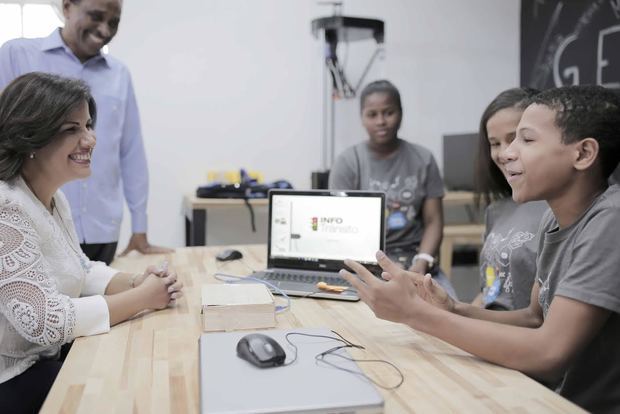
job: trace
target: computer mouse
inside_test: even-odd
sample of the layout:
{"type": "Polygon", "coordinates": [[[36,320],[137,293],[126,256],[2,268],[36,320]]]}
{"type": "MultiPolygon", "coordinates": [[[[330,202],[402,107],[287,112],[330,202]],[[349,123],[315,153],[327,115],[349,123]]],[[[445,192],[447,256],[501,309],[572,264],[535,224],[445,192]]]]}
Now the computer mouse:
{"type": "Polygon", "coordinates": [[[216,255],[216,259],[219,261],[228,261],[241,259],[243,256],[241,252],[237,250],[233,249],[227,249],[220,252],[216,255]]]}
{"type": "Polygon", "coordinates": [[[262,334],[250,334],[241,338],[237,344],[237,354],[239,358],[243,359],[260,368],[266,368],[279,366],[285,363],[286,355],[284,349],[272,337],[262,334]]]}

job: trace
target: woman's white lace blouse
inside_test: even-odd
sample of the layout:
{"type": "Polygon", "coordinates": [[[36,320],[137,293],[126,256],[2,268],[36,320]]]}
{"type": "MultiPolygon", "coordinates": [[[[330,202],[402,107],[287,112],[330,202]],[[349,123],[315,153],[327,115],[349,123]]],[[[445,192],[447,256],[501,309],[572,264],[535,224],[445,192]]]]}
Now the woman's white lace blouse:
{"type": "Polygon", "coordinates": [[[58,354],[61,345],[71,341],[76,337],[108,332],[110,328],[108,306],[103,296],[107,284],[117,271],[100,262],[91,262],[81,251],[74,228],[68,203],[61,191],[54,194],[55,208],[52,215],[33,194],[21,178],[7,182],[0,181],[0,384],[23,372],[41,358],[54,357],[58,354]]]}

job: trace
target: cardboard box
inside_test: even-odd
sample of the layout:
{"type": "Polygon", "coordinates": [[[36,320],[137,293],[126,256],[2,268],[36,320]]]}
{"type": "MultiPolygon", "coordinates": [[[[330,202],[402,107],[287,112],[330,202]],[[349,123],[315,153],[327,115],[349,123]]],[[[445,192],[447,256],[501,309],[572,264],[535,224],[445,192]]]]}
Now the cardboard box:
{"type": "Polygon", "coordinates": [[[271,328],[276,326],[275,311],[275,301],[269,289],[264,284],[208,284],[202,286],[202,314],[203,328],[204,332],[217,331],[228,331],[246,329],[271,328]]]}

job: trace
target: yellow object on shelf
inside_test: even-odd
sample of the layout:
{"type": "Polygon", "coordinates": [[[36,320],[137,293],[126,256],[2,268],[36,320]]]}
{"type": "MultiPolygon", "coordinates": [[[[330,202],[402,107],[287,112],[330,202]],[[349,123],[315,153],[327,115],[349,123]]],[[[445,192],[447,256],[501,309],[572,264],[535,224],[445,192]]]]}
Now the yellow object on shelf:
{"type": "MultiPolygon", "coordinates": [[[[214,182],[221,182],[229,184],[241,183],[241,178],[240,171],[238,170],[221,171],[215,170],[208,170],[207,173],[207,182],[211,183],[214,182]]],[[[259,171],[252,170],[247,172],[250,178],[255,179],[259,183],[264,182],[264,178],[263,173],[259,171]]]]}

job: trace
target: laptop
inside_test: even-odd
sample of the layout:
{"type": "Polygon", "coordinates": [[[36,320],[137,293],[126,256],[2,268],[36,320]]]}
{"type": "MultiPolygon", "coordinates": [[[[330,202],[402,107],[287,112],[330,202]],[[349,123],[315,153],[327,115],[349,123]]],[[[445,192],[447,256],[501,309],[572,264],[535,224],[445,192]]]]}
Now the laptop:
{"type": "MultiPolygon", "coordinates": [[[[385,196],[383,192],[317,190],[309,191],[282,190],[270,190],[269,196],[268,251],[267,270],[256,272],[251,276],[266,281],[292,296],[323,298],[354,301],[359,300],[357,293],[343,277],[337,272],[344,267],[344,259],[352,259],[364,265],[377,277],[382,273],[375,256],[376,252],[385,248],[385,196]],[[316,286],[320,281],[332,286],[344,286],[348,288],[340,293],[321,290],[316,286]]],[[[279,291],[272,289],[273,294],[279,291]]]]}
{"type": "MultiPolygon", "coordinates": [[[[291,335],[290,339],[298,348],[298,360],[289,365],[270,368],[259,368],[238,357],[236,353],[236,345],[242,337],[253,332],[238,332],[214,333],[202,334],[199,341],[199,376],[200,410],[202,414],[309,413],[351,413],[377,414],[384,412],[384,400],[374,385],[363,376],[356,374],[362,372],[356,362],[332,356],[328,361],[337,365],[341,370],[316,361],[314,356],[341,344],[335,340],[291,335]]],[[[300,328],[291,330],[272,330],[260,331],[276,340],[284,349],[287,355],[285,363],[292,360],[294,351],[284,337],[290,331],[317,335],[336,336],[326,328],[300,328]]],[[[349,355],[345,349],[336,351],[342,355],[349,355]]]]}

